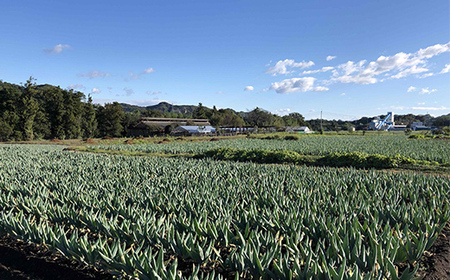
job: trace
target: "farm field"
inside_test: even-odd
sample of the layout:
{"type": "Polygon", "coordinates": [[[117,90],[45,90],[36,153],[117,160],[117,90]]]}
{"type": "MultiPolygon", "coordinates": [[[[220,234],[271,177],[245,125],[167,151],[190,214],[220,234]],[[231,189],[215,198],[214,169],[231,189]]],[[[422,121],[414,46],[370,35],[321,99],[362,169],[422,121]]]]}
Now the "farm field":
{"type": "MultiPolygon", "coordinates": [[[[0,231],[22,240],[54,248],[70,259],[106,270],[117,277],[147,279],[396,279],[412,279],[419,266],[417,262],[432,245],[450,218],[450,178],[412,173],[388,173],[372,170],[258,164],[185,158],[139,157],[69,152],[63,150],[65,146],[45,145],[0,145],[0,231]]],[[[153,152],[176,153],[198,152],[220,147],[279,149],[307,151],[312,154],[332,152],[334,148],[383,153],[404,153],[410,157],[445,162],[450,152],[447,142],[403,139],[404,150],[396,150],[393,135],[382,139],[362,138],[353,142],[343,137],[305,137],[298,141],[240,140],[211,142],[104,146],[111,149],[146,149],[153,152]]]]}
{"type": "Polygon", "coordinates": [[[225,140],[213,142],[175,142],[164,144],[145,144],[129,145],[125,144],[113,145],[94,145],[89,147],[110,150],[120,150],[153,153],[167,153],[171,154],[190,153],[199,153],[218,148],[229,147],[248,150],[256,149],[271,150],[283,150],[294,151],[306,155],[325,155],[330,153],[343,152],[360,152],[370,154],[378,154],[390,156],[394,156],[398,154],[418,160],[422,160],[435,161],[441,163],[450,161],[450,143],[445,140],[435,140],[409,139],[404,135],[383,135],[381,136],[302,136],[298,141],[278,140],[247,139],[225,140]]]}

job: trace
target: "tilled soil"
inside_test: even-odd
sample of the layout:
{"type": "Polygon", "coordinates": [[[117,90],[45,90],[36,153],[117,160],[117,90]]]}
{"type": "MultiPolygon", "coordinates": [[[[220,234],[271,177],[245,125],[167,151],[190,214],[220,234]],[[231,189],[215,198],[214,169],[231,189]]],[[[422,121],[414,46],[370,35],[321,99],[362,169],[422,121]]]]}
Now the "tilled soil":
{"type": "Polygon", "coordinates": [[[41,246],[37,246],[26,243],[3,234],[0,238],[0,279],[5,280],[32,280],[63,279],[68,280],[109,279],[113,279],[111,275],[87,266],[81,265],[75,261],[71,261],[64,257],[60,254],[49,250],[41,246]]]}
{"type": "Polygon", "coordinates": [[[418,272],[418,276],[424,276],[423,280],[450,280],[450,222],[444,228],[439,236],[433,245],[428,252],[425,252],[423,256],[419,262],[420,268],[418,272]]]}

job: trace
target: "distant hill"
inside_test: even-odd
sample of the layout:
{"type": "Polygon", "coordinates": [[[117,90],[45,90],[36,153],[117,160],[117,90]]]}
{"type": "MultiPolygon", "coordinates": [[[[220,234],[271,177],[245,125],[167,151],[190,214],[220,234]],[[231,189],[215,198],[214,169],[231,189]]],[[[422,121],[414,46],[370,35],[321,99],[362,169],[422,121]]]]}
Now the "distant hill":
{"type": "Polygon", "coordinates": [[[197,107],[198,106],[192,105],[173,105],[166,102],[162,102],[156,105],[146,106],[142,106],[132,105],[124,103],[120,103],[120,104],[123,108],[124,112],[134,112],[137,110],[143,112],[141,111],[150,110],[156,110],[160,111],[164,113],[169,112],[187,114],[192,114],[197,107]]]}

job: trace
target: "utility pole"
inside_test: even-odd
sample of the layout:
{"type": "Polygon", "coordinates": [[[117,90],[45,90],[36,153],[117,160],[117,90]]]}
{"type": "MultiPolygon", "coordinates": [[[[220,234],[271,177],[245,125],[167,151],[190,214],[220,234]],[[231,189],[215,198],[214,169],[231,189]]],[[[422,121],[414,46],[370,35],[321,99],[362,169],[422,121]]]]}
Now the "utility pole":
{"type": "Polygon", "coordinates": [[[321,134],[323,134],[322,118],[322,111],[321,109],[320,116],[320,120],[321,134]]]}

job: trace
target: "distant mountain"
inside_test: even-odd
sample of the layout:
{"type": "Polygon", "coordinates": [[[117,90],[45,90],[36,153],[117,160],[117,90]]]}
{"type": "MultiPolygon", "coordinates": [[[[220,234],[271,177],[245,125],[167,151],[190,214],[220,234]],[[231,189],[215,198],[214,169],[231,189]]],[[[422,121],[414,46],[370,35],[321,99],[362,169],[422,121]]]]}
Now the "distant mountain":
{"type": "Polygon", "coordinates": [[[142,106],[132,105],[124,103],[120,103],[120,104],[123,108],[124,112],[134,112],[137,110],[143,112],[141,111],[150,110],[156,110],[160,111],[164,113],[169,112],[187,114],[192,114],[197,107],[198,106],[192,105],[173,105],[166,102],[162,102],[156,105],[146,106],[142,106]]]}

